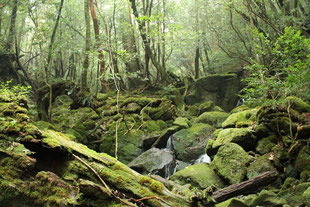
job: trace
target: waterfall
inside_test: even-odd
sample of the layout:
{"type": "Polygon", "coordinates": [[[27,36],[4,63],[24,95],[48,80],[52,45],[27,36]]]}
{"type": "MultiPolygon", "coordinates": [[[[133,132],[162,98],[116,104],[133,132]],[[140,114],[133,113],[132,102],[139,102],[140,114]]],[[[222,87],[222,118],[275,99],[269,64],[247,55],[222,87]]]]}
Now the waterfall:
{"type": "Polygon", "coordinates": [[[169,137],[169,140],[168,138],[165,150],[171,152],[173,152],[174,151],[171,137],[169,137]]]}
{"type": "Polygon", "coordinates": [[[211,159],[206,153],[202,155],[195,161],[195,164],[202,163],[210,163],[211,161],[211,159]]]}

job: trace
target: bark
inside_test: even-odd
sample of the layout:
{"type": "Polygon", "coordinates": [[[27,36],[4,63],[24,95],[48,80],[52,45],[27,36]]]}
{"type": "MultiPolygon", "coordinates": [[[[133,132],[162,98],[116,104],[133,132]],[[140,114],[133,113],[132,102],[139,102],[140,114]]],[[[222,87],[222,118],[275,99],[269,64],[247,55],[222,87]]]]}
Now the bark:
{"type": "Polygon", "coordinates": [[[82,92],[87,90],[87,76],[89,64],[89,54],[91,41],[90,32],[90,18],[89,9],[89,0],[84,0],[84,8],[85,22],[86,30],[85,49],[85,55],[83,65],[83,69],[81,77],[81,90],[82,92]]]}
{"type": "Polygon", "coordinates": [[[199,69],[199,63],[200,51],[199,46],[196,46],[195,55],[195,79],[198,79],[200,75],[199,72],[200,72],[199,69]]]}
{"type": "MultiPolygon", "coordinates": [[[[146,35],[146,29],[144,25],[143,27],[143,22],[139,21],[138,20],[138,24],[141,37],[142,38],[145,49],[146,54],[148,55],[155,68],[157,69],[161,76],[161,79],[162,83],[166,83],[168,78],[167,73],[165,69],[157,60],[151,49],[149,42],[149,40],[146,35]]],[[[130,0],[131,4],[132,3],[131,7],[132,5],[133,12],[137,20],[139,17],[139,16],[136,5],[135,0],[130,0]]],[[[148,10],[147,8],[146,10],[148,10]]]]}
{"type": "Polygon", "coordinates": [[[277,173],[274,171],[268,171],[250,180],[246,181],[236,184],[232,185],[220,190],[213,193],[213,197],[216,202],[221,202],[233,197],[240,195],[247,194],[256,190],[261,187],[265,186],[269,184],[277,178],[277,173]]]}
{"type": "Polygon", "coordinates": [[[8,45],[9,43],[9,48],[10,52],[12,52],[14,48],[14,43],[16,32],[16,21],[18,6],[18,0],[13,0],[13,4],[11,16],[11,20],[10,24],[9,33],[7,39],[8,45]]]}

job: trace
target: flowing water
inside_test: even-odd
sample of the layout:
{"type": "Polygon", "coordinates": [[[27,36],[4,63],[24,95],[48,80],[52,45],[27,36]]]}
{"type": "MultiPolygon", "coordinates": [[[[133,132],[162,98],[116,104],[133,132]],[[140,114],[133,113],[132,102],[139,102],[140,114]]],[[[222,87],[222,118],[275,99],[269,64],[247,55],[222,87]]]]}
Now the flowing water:
{"type": "Polygon", "coordinates": [[[206,153],[202,155],[195,161],[195,164],[202,163],[210,163],[211,161],[211,159],[206,153]]]}

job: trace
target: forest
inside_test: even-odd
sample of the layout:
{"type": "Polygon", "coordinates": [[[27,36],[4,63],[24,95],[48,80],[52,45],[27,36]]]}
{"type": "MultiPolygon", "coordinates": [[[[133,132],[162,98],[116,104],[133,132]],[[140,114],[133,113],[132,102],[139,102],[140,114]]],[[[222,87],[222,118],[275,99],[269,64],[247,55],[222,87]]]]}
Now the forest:
{"type": "Polygon", "coordinates": [[[153,206],[157,207],[198,206],[233,207],[276,206],[310,206],[310,0],[36,0],[0,0],[0,206],[24,207],[43,206],[153,206]]]}

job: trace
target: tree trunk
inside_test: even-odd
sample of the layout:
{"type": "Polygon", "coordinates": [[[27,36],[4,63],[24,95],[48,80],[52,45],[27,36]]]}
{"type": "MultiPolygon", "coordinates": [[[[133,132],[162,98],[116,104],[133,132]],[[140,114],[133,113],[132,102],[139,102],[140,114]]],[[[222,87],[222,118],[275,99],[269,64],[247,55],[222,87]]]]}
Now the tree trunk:
{"type": "Polygon", "coordinates": [[[13,0],[12,11],[11,16],[11,20],[10,24],[9,33],[7,38],[7,42],[9,46],[9,51],[12,52],[13,52],[14,47],[14,43],[16,32],[16,21],[18,6],[18,0],[13,0]]]}
{"type": "MultiPolygon", "coordinates": [[[[99,34],[100,32],[97,15],[96,14],[93,2],[93,0],[89,0],[89,4],[92,17],[94,29],[96,42],[98,51],[99,64],[100,70],[102,75],[105,74],[105,63],[103,49],[102,51],[101,46],[102,46],[99,34]]],[[[106,92],[107,91],[107,87],[103,76],[101,81],[102,89],[102,90],[106,92]]]]}
{"type": "Polygon", "coordinates": [[[133,12],[135,16],[138,21],[138,24],[141,37],[142,38],[145,49],[145,51],[151,60],[155,68],[157,69],[161,76],[161,79],[162,83],[166,83],[168,78],[167,73],[165,69],[157,60],[153,53],[149,44],[149,40],[146,35],[146,31],[144,26],[143,25],[143,21],[142,23],[139,19],[139,15],[136,6],[135,0],[130,0],[131,4],[132,3],[131,7],[132,5],[133,12]]]}
{"type": "Polygon", "coordinates": [[[195,57],[195,79],[198,79],[200,76],[199,72],[200,72],[199,64],[200,50],[198,45],[196,46],[195,57]]]}
{"type": "Polygon", "coordinates": [[[81,91],[83,92],[87,90],[87,76],[89,64],[89,54],[91,41],[90,30],[90,23],[89,4],[89,0],[84,0],[84,7],[85,23],[86,29],[85,54],[83,65],[83,69],[81,77],[81,91]]]}

